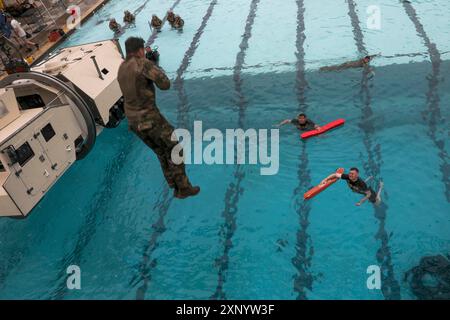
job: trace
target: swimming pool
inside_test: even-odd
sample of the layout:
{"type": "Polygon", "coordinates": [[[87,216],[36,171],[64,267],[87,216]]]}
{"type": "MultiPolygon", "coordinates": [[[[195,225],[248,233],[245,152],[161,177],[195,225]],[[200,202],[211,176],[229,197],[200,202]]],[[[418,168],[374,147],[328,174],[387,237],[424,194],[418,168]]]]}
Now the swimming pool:
{"type": "Polygon", "coordinates": [[[322,137],[302,142],[294,128],[286,127],[280,130],[280,170],[276,176],[260,176],[258,167],[247,165],[189,165],[188,172],[191,180],[203,188],[198,197],[183,201],[175,200],[167,188],[155,156],[127,129],[126,125],[101,133],[92,154],[72,167],[25,221],[0,220],[0,299],[347,299],[415,299],[403,274],[419,263],[422,256],[450,253],[450,171],[449,167],[450,67],[449,57],[450,3],[446,1],[411,1],[405,4],[399,1],[303,0],[172,0],[130,1],[127,9],[121,1],[111,0],[66,41],[65,46],[110,38],[107,20],[112,17],[121,18],[124,10],[138,11],[135,28],[128,29],[120,39],[121,43],[132,34],[150,38],[148,20],[154,12],[161,17],[171,7],[185,19],[185,26],[182,34],[165,27],[152,43],[159,46],[162,66],[177,84],[169,92],[158,92],[158,106],[172,123],[191,128],[194,120],[202,120],[204,128],[271,128],[273,124],[303,111],[319,123],[345,117],[346,126],[322,137]],[[340,166],[347,168],[358,166],[364,177],[372,176],[385,182],[384,205],[375,210],[369,203],[357,208],[354,204],[359,198],[341,182],[309,202],[303,202],[302,193],[340,166]],[[334,73],[318,73],[319,67],[355,59],[365,54],[380,52],[382,56],[374,60],[375,74],[373,78],[363,77],[360,69],[334,73]],[[66,268],[70,265],[79,265],[82,273],[81,290],[68,290],[66,268]],[[369,290],[366,285],[369,265],[381,266],[382,290],[369,290]],[[368,29],[366,7],[377,4],[381,11],[381,30],[368,29]]]}

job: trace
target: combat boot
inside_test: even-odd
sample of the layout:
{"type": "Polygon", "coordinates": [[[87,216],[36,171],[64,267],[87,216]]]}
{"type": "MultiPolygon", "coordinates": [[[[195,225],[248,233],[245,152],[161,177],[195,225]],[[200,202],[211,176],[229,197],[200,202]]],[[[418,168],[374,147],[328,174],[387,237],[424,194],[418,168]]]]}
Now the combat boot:
{"type": "Polygon", "coordinates": [[[174,197],[178,198],[179,199],[183,199],[188,197],[197,195],[200,191],[200,187],[196,186],[195,187],[191,186],[186,188],[180,189],[175,189],[174,192],[174,197]]]}

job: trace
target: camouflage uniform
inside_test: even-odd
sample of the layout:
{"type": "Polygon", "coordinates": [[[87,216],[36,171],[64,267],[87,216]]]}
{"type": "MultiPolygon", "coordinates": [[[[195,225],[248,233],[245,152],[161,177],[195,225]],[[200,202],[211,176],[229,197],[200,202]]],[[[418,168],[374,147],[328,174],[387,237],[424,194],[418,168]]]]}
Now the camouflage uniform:
{"type": "Polygon", "coordinates": [[[166,120],[157,107],[155,101],[155,90],[154,83],[160,90],[168,90],[170,87],[170,81],[162,69],[149,60],[141,57],[132,56],[127,58],[119,68],[118,77],[119,84],[125,100],[125,113],[128,119],[129,125],[129,129],[135,133],[141,140],[155,152],[159,160],[166,180],[170,187],[177,190],[181,190],[192,187],[186,175],[184,164],[176,165],[171,160],[171,152],[173,148],[178,142],[171,140],[171,136],[174,130],[173,126],[166,120]]]}

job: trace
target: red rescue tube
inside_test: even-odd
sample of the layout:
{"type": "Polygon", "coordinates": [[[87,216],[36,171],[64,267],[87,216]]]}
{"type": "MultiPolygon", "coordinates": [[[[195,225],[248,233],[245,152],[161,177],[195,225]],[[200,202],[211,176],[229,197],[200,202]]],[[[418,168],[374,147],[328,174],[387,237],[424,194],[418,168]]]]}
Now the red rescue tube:
{"type": "MultiPolygon", "coordinates": [[[[336,178],[332,179],[330,179],[327,183],[316,186],[311,189],[304,194],[304,199],[307,200],[312,198],[323,191],[330,186],[335,183],[338,179],[336,178]]],[[[344,173],[344,169],[342,168],[338,168],[340,169],[337,169],[336,173],[340,173],[340,174],[344,173]]]]}
{"type": "Polygon", "coordinates": [[[301,134],[301,138],[304,139],[319,135],[344,124],[346,120],[342,119],[338,119],[325,125],[321,127],[317,131],[317,129],[305,132],[301,134]]]}

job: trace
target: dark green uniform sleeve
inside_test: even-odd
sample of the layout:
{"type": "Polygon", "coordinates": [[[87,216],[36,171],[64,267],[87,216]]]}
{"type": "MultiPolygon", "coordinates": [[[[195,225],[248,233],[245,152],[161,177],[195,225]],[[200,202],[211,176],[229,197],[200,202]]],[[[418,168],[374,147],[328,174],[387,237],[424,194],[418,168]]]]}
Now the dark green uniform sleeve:
{"type": "Polygon", "coordinates": [[[153,81],[159,89],[164,90],[168,90],[170,87],[170,81],[169,79],[162,69],[156,65],[156,64],[149,60],[145,59],[143,71],[145,77],[153,81]]]}

